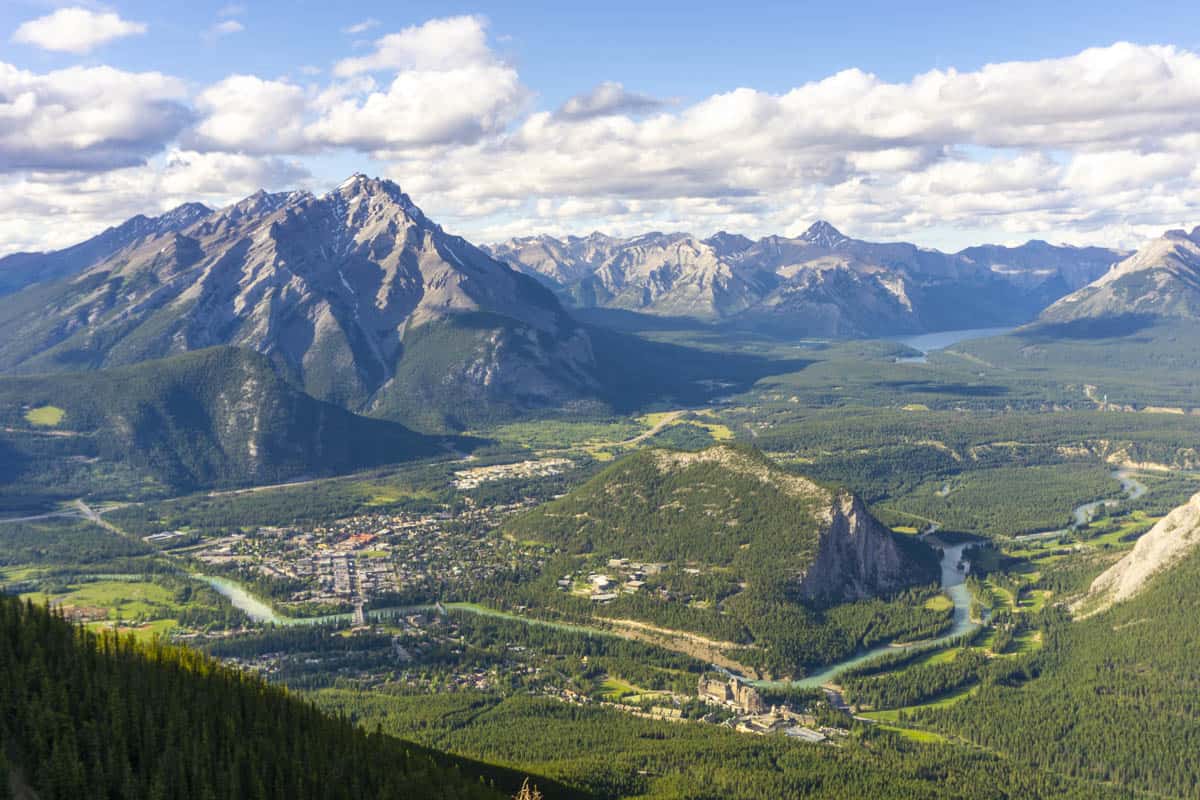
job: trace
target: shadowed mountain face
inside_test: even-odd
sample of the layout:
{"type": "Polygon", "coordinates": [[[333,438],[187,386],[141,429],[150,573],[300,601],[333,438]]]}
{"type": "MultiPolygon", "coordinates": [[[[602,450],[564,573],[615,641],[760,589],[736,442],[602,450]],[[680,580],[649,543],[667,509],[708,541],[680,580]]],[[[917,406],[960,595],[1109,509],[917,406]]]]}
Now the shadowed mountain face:
{"type": "Polygon", "coordinates": [[[723,232],[704,240],[682,233],[651,233],[625,240],[596,233],[562,240],[546,236],[517,238],[490,248],[493,255],[538,278],[578,306],[611,308],[667,316],[689,317],[778,333],[843,336],[874,335],[1025,322],[1054,300],[1096,278],[1124,254],[1100,248],[1058,247],[1035,241],[1016,248],[981,246],[951,255],[905,243],[871,243],[847,237],[827,222],[817,222],[798,238],[772,236],[756,241],[723,232]]]}
{"type": "Polygon", "coordinates": [[[217,345],[234,345],[262,352],[313,396],[360,411],[389,417],[427,402],[422,393],[452,398],[464,407],[487,408],[492,402],[519,407],[566,403],[593,390],[591,343],[586,333],[567,316],[551,292],[430,221],[394,183],[356,175],[321,198],[305,192],[257,195],[169,230],[152,229],[64,280],[34,285],[0,301],[0,370],[26,372],[105,368],[217,345]]]}
{"type": "Polygon", "coordinates": [[[1200,321],[1200,226],[1189,233],[1182,230],[1169,231],[1128,258],[1116,264],[1101,277],[1050,306],[1041,316],[1042,323],[1078,325],[1085,321],[1171,318],[1200,321]]]}
{"type": "Polygon", "coordinates": [[[220,347],[108,370],[38,376],[0,376],[0,483],[38,484],[39,493],[70,492],[68,476],[121,462],[149,481],[178,490],[210,486],[273,482],[308,476],[326,475],[445,453],[442,441],[414,433],[398,423],[358,416],[332,404],[318,401],[281,380],[265,357],[247,350],[220,347]],[[63,416],[52,428],[40,428],[26,420],[25,409],[52,406],[63,416]]]}

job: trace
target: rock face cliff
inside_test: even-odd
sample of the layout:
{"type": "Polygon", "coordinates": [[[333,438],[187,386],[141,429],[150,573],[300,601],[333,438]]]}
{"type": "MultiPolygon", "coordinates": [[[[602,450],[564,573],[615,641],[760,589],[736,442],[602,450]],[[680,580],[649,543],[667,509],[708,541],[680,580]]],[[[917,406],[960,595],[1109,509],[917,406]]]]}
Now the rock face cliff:
{"type": "Polygon", "coordinates": [[[38,372],[111,367],[218,345],[232,345],[262,352],[313,396],[356,411],[392,417],[439,407],[448,416],[485,413],[492,403],[528,406],[559,404],[587,394],[592,385],[593,353],[588,335],[570,319],[551,292],[429,220],[393,182],[356,175],[320,198],[306,192],[260,193],[179,226],[152,226],[101,260],[65,280],[35,285],[0,300],[0,370],[38,372]]]}
{"type": "Polygon", "coordinates": [[[213,212],[210,208],[198,203],[186,203],[158,216],[150,217],[138,215],[87,240],[57,251],[13,253],[0,258],[0,295],[12,293],[32,284],[60,279],[80,272],[110,257],[125,247],[146,237],[179,231],[213,212]]]}
{"type": "Polygon", "coordinates": [[[911,585],[922,575],[931,582],[937,579],[936,563],[909,543],[902,543],[894,533],[872,516],[861,499],[849,492],[839,491],[830,496],[826,523],[821,531],[815,559],[797,582],[799,594],[808,601],[819,602],[856,600],[897,591],[911,585]]]}
{"type": "Polygon", "coordinates": [[[540,280],[577,306],[612,308],[666,316],[682,316],[750,328],[812,335],[857,336],[1024,322],[1058,298],[1096,278],[1124,254],[1101,248],[1060,247],[1036,241],[1017,247],[981,246],[950,254],[902,242],[874,243],[848,237],[827,222],[818,221],[798,237],[767,236],[757,241],[723,232],[704,240],[685,233],[650,233],[627,239],[595,233],[585,237],[523,237],[491,246],[490,253],[540,280]]]}
{"type": "Polygon", "coordinates": [[[1135,597],[1154,576],[1168,569],[1200,546],[1200,494],[1196,494],[1185,504],[1173,510],[1137,541],[1132,551],[1094,580],[1086,597],[1075,605],[1074,610],[1083,615],[1098,613],[1114,604],[1135,597]]]}

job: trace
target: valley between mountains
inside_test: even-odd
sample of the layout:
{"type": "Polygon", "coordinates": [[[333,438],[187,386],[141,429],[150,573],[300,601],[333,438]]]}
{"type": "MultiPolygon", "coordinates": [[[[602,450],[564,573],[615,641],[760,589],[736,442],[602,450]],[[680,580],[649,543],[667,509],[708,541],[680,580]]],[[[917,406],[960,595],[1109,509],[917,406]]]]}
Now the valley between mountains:
{"type": "Polygon", "coordinates": [[[1200,232],[1170,231],[1135,252],[1045,244],[970,247],[955,253],[855,239],[820,221],[798,237],[648,233],[640,236],[524,237],[482,246],[445,231],[393,182],[355,174],[327,194],[261,192],[219,210],[193,204],[127,222],[66,250],[0,257],[0,586],[19,599],[0,604],[6,707],[1,773],[18,796],[67,797],[85,783],[150,790],[115,767],[151,739],[139,720],[110,711],[133,703],[117,674],[140,675],[173,737],[201,729],[208,744],[223,741],[219,719],[174,697],[220,697],[252,733],[222,756],[197,747],[179,774],[201,775],[215,763],[243,764],[224,792],[275,781],[264,765],[309,757],[326,765],[371,762],[344,786],[437,787],[442,797],[513,797],[527,778],[547,797],[1191,797],[1200,781],[1195,647],[1200,433],[1200,232]],[[56,693],[105,720],[118,742],[44,710],[56,693]],[[323,737],[320,758],[298,733],[273,744],[268,719],[323,737]]]}

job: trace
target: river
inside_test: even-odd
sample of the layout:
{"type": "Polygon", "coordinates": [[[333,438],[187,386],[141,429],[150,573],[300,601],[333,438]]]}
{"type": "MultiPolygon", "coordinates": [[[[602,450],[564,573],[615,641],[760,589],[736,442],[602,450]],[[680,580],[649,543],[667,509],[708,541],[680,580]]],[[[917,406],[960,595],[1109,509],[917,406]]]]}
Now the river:
{"type": "MultiPolygon", "coordinates": [[[[198,574],[192,574],[193,578],[206,582],[219,593],[229,599],[232,605],[246,614],[253,622],[283,626],[310,625],[352,621],[354,617],[353,613],[349,612],[307,617],[291,617],[279,614],[267,603],[253,594],[238,582],[228,578],[198,574]]],[[[373,609],[365,612],[369,619],[384,619],[398,614],[413,613],[434,609],[432,604],[373,609]]]]}
{"type": "Polygon", "coordinates": [[[879,645],[842,661],[825,667],[820,671],[792,681],[749,681],[753,685],[760,687],[774,687],[789,686],[797,688],[818,688],[833,681],[841,672],[885,654],[900,652],[916,647],[943,645],[978,629],[979,624],[970,619],[971,596],[965,582],[970,567],[963,557],[964,550],[982,540],[973,540],[947,545],[935,541],[942,549],[941,564],[941,585],[944,592],[953,602],[952,624],[949,630],[936,638],[908,643],[879,645]]]}
{"type": "Polygon", "coordinates": [[[1124,502],[1136,500],[1143,496],[1148,490],[1147,486],[1136,479],[1128,469],[1113,470],[1112,477],[1120,482],[1122,490],[1126,496],[1125,500],[1111,498],[1098,500],[1079,505],[1072,510],[1072,523],[1070,527],[1046,531],[1019,535],[1013,538],[1023,541],[1055,538],[1087,525],[1093,520],[1099,511],[1119,506],[1124,502]]]}
{"type": "MultiPolygon", "coordinates": [[[[964,550],[979,540],[945,544],[937,541],[935,529],[926,535],[942,548],[941,561],[941,587],[953,603],[952,625],[947,632],[933,639],[901,644],[888,644],[874,647],[798,680],[786,682],[750,681],[754,685],[763,687],[788,685],[800,688],[817,688],[834,680],[841,672],[884,654],[897,652],[912,648],[945,644],[977,629],[980,625],[970,619],[970,593],[965,583],[969,567],[963,558],[964,550]]],[[[302,618],[282,616],[235,581],[223,577],[195,575],[226,597],[253,621],[284,626],[319,624],[352,620],[353,614],[347,613],[302,618]]],[[[447,606],[476,613],[506,617],[529,623],[600,634],[604,632],[583,627],[532,619],[467,603],[454,603],[447,606]]],[[[1075,508],[1072,513],[1076,526],[1087,524],[1098,510],[1120,504],[1122,500],[1106,499],[1083,504],[1075,508]]],[[[1147,487],[1135,479],[1128,470],[1115,470],[1112,477],[1120,482],[1128,500],[1135,500],[1146,493],[1147,487]]],[[[370,610],[366,613],[369,618],[378,619],[402,613],[430,610],[433,606],[425,605],[370,610]]],[[[1071,529],[1061,529],[1015,537],[1019,539],[1035,539],[1059,536],[1071,529]]]]}
{"type": "Polygon", "coordinates": [[[922,355],[896,358],[896,363],[926,363],[928,354],[934,351],[941,350],[963,341],[1003,335],[1015,329],[1011,327],[993,327],[991,328],[964,329],[945,331],[898,337],[890,337],[890,341],[895,341],[919,351],[922,355]]]}
{"type": "MultiPolygon", "coordinates": [[[[283,626],[313,625],[352,621],[354,615],[349,612],[307,617],[291,617],[279,614],[268,604],[234,580],[222,577],[193,574],[193,578],[204,581],[229,600],[234,607],[244,612],[253,622],[283,626]]],[[[515,620],[527,624],[594,635],[617,635],[603,630],[574,624],[553,622],[515,614],[472,603],[462,602],[449,602],[444,604],[424,604],[367,610],[365,614],[368,619],[377,620],[384,619],[398,615],[430,611],[439,608],[443,610],[458,610],[480,615],[515,620]]]]}

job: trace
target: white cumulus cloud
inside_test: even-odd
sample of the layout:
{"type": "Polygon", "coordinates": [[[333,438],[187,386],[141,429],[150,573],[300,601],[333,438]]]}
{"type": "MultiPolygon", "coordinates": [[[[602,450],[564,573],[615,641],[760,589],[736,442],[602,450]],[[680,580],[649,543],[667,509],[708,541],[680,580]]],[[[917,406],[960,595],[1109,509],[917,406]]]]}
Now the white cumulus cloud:
{"type": "Polygon", "coordinates": [[[48,15],[27,21],[20,25],[12,36],[13,41],[32,45],[48,50],[78,54],[84,54],[110,41],[123,37],[145,33],[148,29],[146,24],[122,19],[118,14],[110,12],[98,12],[79,7],[60,8],[48,15]]]}
{"type": "Polygon", "coordinates": [[[76,67],[39,74],[0,62],[0,172],[22,169],[109,169],[138,163],[165,147],[192,119],[192,111],[185,105],[187,90],[180,80],[155,72],[132,73],[107,67],[76,67]]]}
{"type": "Polygon", "coordinates": [[[204,116],[187,138],[197,149],[238,151],[249,153],[292,152],[304,149],[304,123],[306,107],[306,97],[303,88],[287,82],[264,80],[252,75],[233,75],[207,88],[198,95],[194,105],[204,116]]]}

